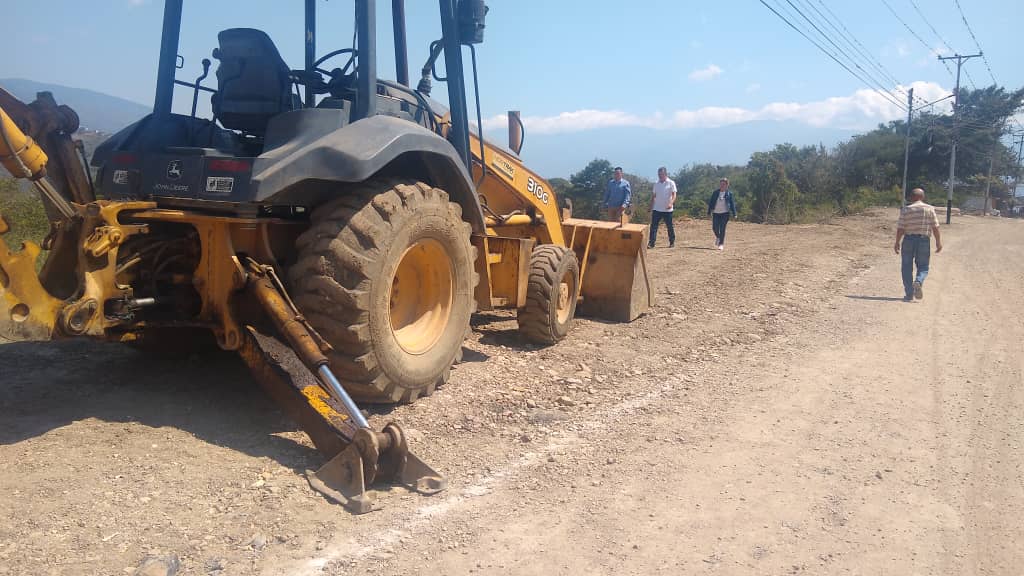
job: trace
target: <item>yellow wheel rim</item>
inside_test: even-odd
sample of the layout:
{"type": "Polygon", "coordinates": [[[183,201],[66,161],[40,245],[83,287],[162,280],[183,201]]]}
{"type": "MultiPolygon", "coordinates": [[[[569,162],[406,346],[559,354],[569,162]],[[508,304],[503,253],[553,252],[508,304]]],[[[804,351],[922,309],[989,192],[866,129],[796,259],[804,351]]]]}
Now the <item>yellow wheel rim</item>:
{"type": "Polygon", "coordinates": [[[569,319],[571,299],[574,291],[572,285],[572,276],[571,272],[567,272],[560,282],[559,286],[557,308],[557,319],[560,324],[564,324],[569,319]]]}
{"type": "Polygon", "coordinates": [[[404,253],[392,280],[389,298],[391,327],[395,338],[401,348],[411,354],[423,354],[432,348],[441,337],[449,321],[453,305],[454,276],[452,263],[443,245],[434,239],[423,239],[410,246],[404,253]]]}

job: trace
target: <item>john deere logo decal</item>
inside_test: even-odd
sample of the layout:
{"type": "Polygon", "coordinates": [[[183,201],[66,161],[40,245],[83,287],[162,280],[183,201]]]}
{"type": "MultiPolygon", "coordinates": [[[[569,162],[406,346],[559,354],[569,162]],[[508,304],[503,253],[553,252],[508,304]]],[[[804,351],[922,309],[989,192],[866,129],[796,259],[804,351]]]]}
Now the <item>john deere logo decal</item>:
{"type": "Polygon", "coordinates": [[[166,177],[171,180],[179,180],[182,175],[181,167],[182,168],[182,160],[173,160],[167,165],[166,177]]]}

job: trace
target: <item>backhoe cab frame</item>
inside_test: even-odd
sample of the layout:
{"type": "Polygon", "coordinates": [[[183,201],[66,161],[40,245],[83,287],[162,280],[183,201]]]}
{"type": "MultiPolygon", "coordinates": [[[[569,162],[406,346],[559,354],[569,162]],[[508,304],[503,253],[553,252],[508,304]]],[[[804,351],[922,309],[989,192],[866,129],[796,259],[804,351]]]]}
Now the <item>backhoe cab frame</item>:
{"type": "MultiPolygon", "coordinates": [[[[468,171],[472,167],[469,145],[469,125],[462,46],[482,42],[486,10],[483,0],[439,0],[442,34],[439,45],[444,56],[450,104],[451,128],[448,137],[468,171]]],[[[354,0],[356,8],[356,107],[351,121],[376,116],[378,81],[376,63],[376,0],[354,0]]],[[[184,0],[165,0],[155,99],[153,113],[157,116],[171,115],[175,84],[199,89],[198,85],[176,79],[183,5],[184,0]]],[[[321,85],[310,79],[320,76],[317,70],[317,27],[316,0],[304,0],[305,69],[297,81],[304,84],[305,91],[303,107],[314,108],[321,85]]],[[[406,37],[405,0],[392,0],[394,51],[398,83],[409,88],[408,53],[406,37]]],[[[432,52],[430,66],[437,54],[432,52]]]]}

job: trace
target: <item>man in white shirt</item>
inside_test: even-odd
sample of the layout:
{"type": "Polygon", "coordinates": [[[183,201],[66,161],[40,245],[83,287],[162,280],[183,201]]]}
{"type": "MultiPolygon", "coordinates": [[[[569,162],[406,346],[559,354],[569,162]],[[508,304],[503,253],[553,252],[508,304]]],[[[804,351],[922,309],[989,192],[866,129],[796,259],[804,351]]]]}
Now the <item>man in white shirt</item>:
{"type": "Polygon", "coordinates": [[[677,188],[675,182],[668,178],[666,168],[661,166],[658,170],[658,181],[653,184],[651,222],[650,234],[648,248],[654,248],[658,229],[660,221],[665,221],[667,229],[670,248],[674,247],[675,235],[672,216],[677,193],[677,188]]]}

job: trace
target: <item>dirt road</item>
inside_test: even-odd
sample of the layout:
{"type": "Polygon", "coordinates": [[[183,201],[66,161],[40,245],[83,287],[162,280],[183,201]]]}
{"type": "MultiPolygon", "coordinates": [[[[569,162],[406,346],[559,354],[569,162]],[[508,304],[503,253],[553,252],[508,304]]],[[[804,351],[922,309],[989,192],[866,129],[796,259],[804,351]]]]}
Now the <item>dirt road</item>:
{"type": "Polygon", "coordinates": [[[130,574],[147,554],[176,555],[185,574],[801,574],[1017,574],[1024,563],[1024,353],[1024,320],[1006,304],[1024,302],[1024,222],[963,217],[944,231],[945,244],[918,304],[901,303],[890,215],[837,220],[833,225],[796,227],[731,226],[728,251],[711,251],[706,222],[685,225],[675,250],[656,248],[651,255],[659,302],[650,314],[627,326],[582,321],[567,341],[546,350],[521,346],[509,316],[479,316],[467,356],[449,385],[425,401],[372,416],[375,426],[395,418],[411,430],[416,451],[450,477],[450,491],[428,499],[397,489],[381,495],[382,511],[358,518],[326,503],[308,489],[301,473],[321,461],[306,438],[253,389],[243,369],[229,359],[157,364],[121,347],[78,343],[0,345],[0,494],[0,574],[130,574]]]}

